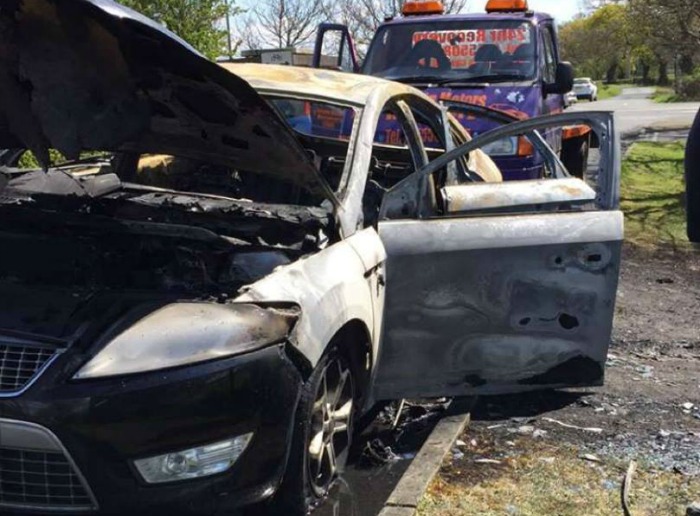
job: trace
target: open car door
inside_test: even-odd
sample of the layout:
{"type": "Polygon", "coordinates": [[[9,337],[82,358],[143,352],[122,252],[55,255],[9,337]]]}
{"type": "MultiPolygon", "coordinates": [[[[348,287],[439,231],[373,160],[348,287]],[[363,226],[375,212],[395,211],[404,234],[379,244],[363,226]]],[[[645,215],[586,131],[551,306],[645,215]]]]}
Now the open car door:
{"type": "MultiPolygon", "coordinates": [[[[596,112],[563,114],[510,124],[485,134],[445,154],[394,187],[385,196],[380,216],[379,233],[386,249],[386,293],[382,341],[374,375],[374,399],[511,393],[536,389],[601,385],[611,334],[623,236],[623,216],[619,209],[619,151],[611,113],[596,112]],[[564,174],[555,174],[552,179],[499,183],[471,183],[436,185],[444,167],[491,142],[572,124],[586,124],[600,138],[600,160],[594,186],[564,174]]],[[[561,163],[554,155],[551,162],[561,163]]]]}
{"type": "Polygon", "coordinates": [[[358,57],[354,41],[347,26],[341,24],[325,23],[320,23],[317,28],[317,35],[315,43],[312,64],[312,68],[328,68],[336,70],[354,73],[358,73],[360,69],[358,57]]]}

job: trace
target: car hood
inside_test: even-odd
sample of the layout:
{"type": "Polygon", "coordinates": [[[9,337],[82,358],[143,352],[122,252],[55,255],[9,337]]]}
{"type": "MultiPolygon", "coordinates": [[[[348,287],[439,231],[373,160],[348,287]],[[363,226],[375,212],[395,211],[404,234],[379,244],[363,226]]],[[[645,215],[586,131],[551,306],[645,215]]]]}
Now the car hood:
{"type": "Polygon", "coordinates": [[[215,162],[244,170],[275,176],[338,204],[333,192],[288,125],[246,81],[206,59],[181,39],[147,18],[110,0],[7,0],[0,9],[0,148],[26,147],[33,151],[44,167],[48,168],[50,147],[56,149],[70,159],[76,159],[82,151],[101,150],[169,154],[215,162]]]}

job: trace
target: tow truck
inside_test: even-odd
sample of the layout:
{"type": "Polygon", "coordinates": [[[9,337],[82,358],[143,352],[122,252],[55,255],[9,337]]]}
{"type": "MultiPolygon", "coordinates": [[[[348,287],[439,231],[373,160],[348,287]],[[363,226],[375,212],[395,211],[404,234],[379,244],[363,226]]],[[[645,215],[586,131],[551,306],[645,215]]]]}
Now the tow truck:
{"type": "MultiPolygon", "coordinates": [[[[337,58],[333,68],[380,77],[413,85],[447,106],[474,137],[503,123],[503,117],[483,116],[488,111],[496,111],[513,121],[562,112],[566,106],[564,95],[572,90],[574,74],[572,64],[561,61],[555,22],[551,15],[530,10],[527,0],[488,0],[484,14],[444,14],[444,7],[440,0],[409,0],[404,5],[401,17],[386,20],[377,30],[360,65],[355,44],[346,25],[327,23],[319,25],[312,66],[321,67],[322,56],[327,60],[327,48],[336,48],[337,58]],[[481,111],[460,107],[460,103],[482,107],[481,111]]],[[[486,149],[501,169],[505,180],[539,179],[547,175],[544,160],[524,136],[496,142],[486,149]]],[[[571,175],[583,178],[587,165],[589,148],[596,143],[589,128],[574,126],[543,134],[571,175]]],[[[394,143],[398,138],[395,120],[387,119],[384,124],[384,143],[394,143]]],[[[430,135],[425,135],[425,144],[431,144],[430,135]]]]}

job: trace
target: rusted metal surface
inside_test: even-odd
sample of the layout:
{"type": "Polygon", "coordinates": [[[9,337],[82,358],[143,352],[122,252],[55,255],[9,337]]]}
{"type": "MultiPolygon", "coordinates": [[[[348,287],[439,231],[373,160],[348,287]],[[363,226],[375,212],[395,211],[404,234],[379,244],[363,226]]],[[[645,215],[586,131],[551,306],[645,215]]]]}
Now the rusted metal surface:
{"type": "Polygon", "coordinates": [[[505,206],[511,209],[526,206],[591,203],[596,200],[596,192],[582,180],[575,178],[558,180],[545,180],[512,182],[492,184],[482,183],[467,185],[452,185],[442,188],[442,195],[447,213],[459,213],[486,210],[501,209],[505,206]]]}
{"type": "Polygon", "coordinates": [[[367,104],[369,98],[373,96],[391,96],[405,94],[415,94],[419,91],[409,86],[374,77],[358,74],[352,74],[319,69],[295,67],[279,65],[265,65],[250,63],[223,63],[222,67],[249,82],[257,91],[265,93],[277,93],[287,96],[291,94],[299,94],[305,97],[315,97],[362,107],[367,104]]]}

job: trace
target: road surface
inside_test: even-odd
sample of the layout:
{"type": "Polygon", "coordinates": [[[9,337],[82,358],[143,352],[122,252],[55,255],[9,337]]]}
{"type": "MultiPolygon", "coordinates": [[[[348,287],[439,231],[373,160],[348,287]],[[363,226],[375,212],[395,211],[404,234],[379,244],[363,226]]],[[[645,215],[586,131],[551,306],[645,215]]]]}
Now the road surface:
{"type": "Polygon", "coordinates": [[[650,98],[654,92],[654,88],[625,88],[621,95],[610,99],[593,102],[582,101],[571,107],[569,111],[582,111],[593,110],[614,111],[616,115],[616,123],[621,134],[632,132],[643,128],[655,126],[678,127],[685,125],[689,127],[700,107],[700,103],[696,102],[686,103],[655,103],[650,98]]]}

